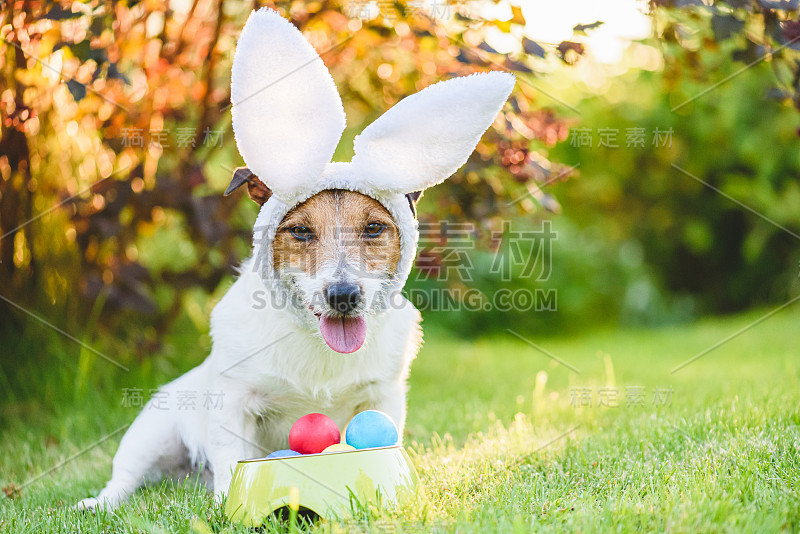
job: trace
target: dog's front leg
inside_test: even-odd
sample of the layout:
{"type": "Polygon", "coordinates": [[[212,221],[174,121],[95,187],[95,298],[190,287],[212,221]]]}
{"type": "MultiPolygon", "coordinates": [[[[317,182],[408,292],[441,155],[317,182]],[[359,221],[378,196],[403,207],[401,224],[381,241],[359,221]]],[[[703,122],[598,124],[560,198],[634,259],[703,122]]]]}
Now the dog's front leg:
{"type": "Polygon", "coordinates": [[[239,460],[263,456],[268,452],[258,442],[258,432],[257,417],[239,402],[234,405],[217,412],[210,418],[208,430],[209,434],[207,439],[208,447],[207,454],[214,478],[214,491],[217,499],[223,498],[228,491],[231,481],[234,467],[239,460]]]}

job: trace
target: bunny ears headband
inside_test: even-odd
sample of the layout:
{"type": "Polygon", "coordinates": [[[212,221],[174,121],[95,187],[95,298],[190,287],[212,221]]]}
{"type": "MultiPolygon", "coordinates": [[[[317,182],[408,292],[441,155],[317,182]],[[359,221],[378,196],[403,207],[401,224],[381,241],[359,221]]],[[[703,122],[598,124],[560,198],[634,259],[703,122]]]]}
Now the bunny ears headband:
{"type": "MultiPolygon", "coordinates": [[[[416,251],[417,227],[406,196],[442,182],[463,165],[504,104],[515,83],[513,75],[496,72],[461,77],[435,84],[402,100],[365,129],[354,141],[355,154],[350,163],[330,162],[346,124],[342,102],[332,78],[318,54],[298,29],[272,9],[262,8],[251,14],[240,36],[233,61],[231,95],[233,128],[238,149],[248,168],[237,173],[228,192],[248,181],[252,193],[268,199],[262,206],[256,225],[268,233],[255,243],[271,243],[275,228],[292,207],[325,189],[349,189],[371,196],[386,206],[401,229],[401,261],[397,271],[404,282],[416,251]]],[[[271,270],[269,258],[263,268],[271,270]]]]}

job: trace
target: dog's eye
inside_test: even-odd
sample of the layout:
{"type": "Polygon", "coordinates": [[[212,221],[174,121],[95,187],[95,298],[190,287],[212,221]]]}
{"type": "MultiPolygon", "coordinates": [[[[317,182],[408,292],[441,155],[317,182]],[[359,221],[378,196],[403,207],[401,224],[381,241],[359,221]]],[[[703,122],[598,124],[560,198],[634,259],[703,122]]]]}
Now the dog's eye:
{"type": "Polygon", "coordinates": [[[385,225],[377,222],[374,222],[367,224],[364,230],[364,236],[372,238],[377,237],[381,235],[385,228],[385,225]]]}
{"type": "Polygon", "coordinates": [[[290,228],[290,232],[294,238],[303,241],[307,241],[313,237],[313,233],[310,228],[303,226],[295,226],[290,228]]]}

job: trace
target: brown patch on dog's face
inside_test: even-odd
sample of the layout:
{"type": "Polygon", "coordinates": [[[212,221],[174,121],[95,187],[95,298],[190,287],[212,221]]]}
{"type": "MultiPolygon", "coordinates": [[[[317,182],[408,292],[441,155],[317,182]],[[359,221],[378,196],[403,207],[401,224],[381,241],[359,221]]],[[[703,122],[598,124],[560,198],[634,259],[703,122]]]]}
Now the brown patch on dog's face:
{"type": "Polygon", "coordinates": [[[387,209],[376,200],[360,193],[346,190],[327,190],[319,193],[292,209],[281,222],[273,242],[273,268],[280,273],[301,271],[309,278],[334,275],[351,279],[357,283],[360,278],[373,275],[394,276],[400,256],[400,239],[398,227],[387,209]]]}
{"type": "Polygon", "coordinates": [[[388,210],[376,200],[359,193],[343,190],[327,190],[317,194],[291,210],[279,224],[273,242],[273,269],[289,293],[291,302],[306,320],[307,326],[316,326],[323,340],[332,351],[348,354],[359,350],[367,340],[367,316],[385,310],[389,307],[395,289],[397,265],[401,257],[399,229],[388,210]]]}

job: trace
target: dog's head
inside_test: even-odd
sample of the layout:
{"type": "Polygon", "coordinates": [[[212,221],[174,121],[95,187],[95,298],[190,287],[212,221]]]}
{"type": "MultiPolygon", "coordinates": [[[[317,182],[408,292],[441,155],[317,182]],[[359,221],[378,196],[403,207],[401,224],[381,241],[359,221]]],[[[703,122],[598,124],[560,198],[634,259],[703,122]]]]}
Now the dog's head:
{"type": "Polygon", "coordinates": [[[319,329],[326,343],[339,353],[350,353],[360,348],[366,337],[366,314],[385,309],[400,257],[400,237],[398,227],[388,210],[377,201],[360,193],[344,190],[325,190],[296,206],[283,219],[277,229],[273,243],[273,269],[296,299],[300,300],[319,321],[319,329]]]}
{"type": "Polygon", "coordinates": [[[265,8],[252,13],[238,41],[232,69],[231,104],[233,128],[238,149],[248,167],[236,171],[228,192],[247,182],[250,195],[262,205],[256,224],[254,252],[266,284],[297,299],[306,319],[319,317],[320,330],[329,346],[340,352],[354,352],[365,339],[365,315],[385,308],[390,291],[401,287],[410,271],[418,237],[413,205],[422,190],[445,180],[464,164],[483,134],[497,116],[515,83],[513,75],[497,72],[471,75],[438,83],[402,100],[365,129],[354,141],[354,155],[351,162],[330,162],[345,127],[345,114],[335,85],[321,58],[295,27],[276,12],[265,8]]]}
{"type": "MultiPolygon", "coordinates": [[[[341,353],[350,353],[360,349],[366,337],[366,315],[383,312],[389,303],[392,290],[396,285],[401,253],[400,228],[391,213],[379,201],[361,193],[340,189],[328,189],[318,193],[289,210],[277,227],[272,240],[271,270],[290,294],[287,303],[294,304],[295,311],[317,323],[323,338],[330,348],[341,353]]],[[[247,183],[250,197],[261,205],[271,196],[270,190],[245,167],[236,171],[226,194],[247,183]]],[[[408,209],[413,214],[421,191],[407,195],[408,209]]]]}
{"type": "MultiPolygon", "coordinates": [[[[324,189],[289,210],[277,225],[271,239],[271,258],[258,258],[270,262],[270,270],[259,269],[267,285],[272,286],[270,279],[277,278],[281,287],[288,292],[288,298],[279,304],[288,306],[311,324],[316,324],[329,347],[341,353],[350,353],[359,349],[366,339],[366,315],[383,312],[390,303],[392,292],[398,285],[403,250],[400,227],[391,212],[379,201],[362,193],[343,189],[324,189]]],[[[272,191],[245,166],[235,171],[225,196],[246,184],[251,200],[262,206],[272,197],[272,191]]],[[[416,204],[423,192],[417,191],[405,195],[404,216],[416,217],[416,204]]]]}

